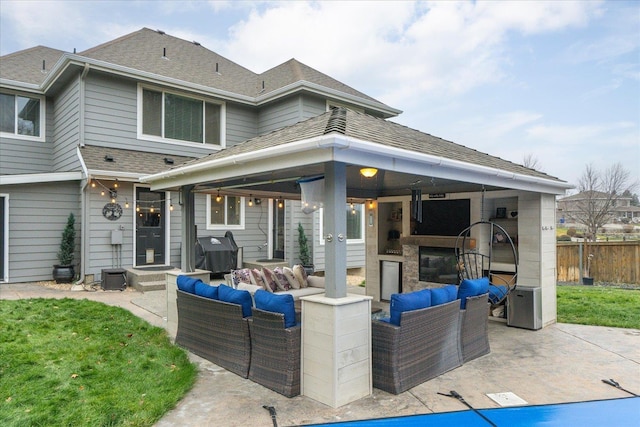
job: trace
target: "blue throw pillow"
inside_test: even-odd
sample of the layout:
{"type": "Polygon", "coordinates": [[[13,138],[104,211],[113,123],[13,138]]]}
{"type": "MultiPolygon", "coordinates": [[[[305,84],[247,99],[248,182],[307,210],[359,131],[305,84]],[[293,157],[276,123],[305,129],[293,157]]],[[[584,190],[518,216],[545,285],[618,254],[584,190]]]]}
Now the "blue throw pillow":
{"type": "Polygon", "coordinates": [[[256,308],[266,311],[284,314],[285,328],[296,326],[296,316],[293,296],[289,294],[278,295],[261,289],[255,292],[254,297],[256,308]]]}
{"type": "Polygon", "coordinates": [[[458,297],[461,301],[461,309],[466,309],[466,298],[480,295],[488,292],[489,288],[489,280],[487,276],[482,278],[474,279],[467,279],[463,280],[459,287],[458,292],[458,297]]]}
{"type": "Polygon", "coordinates": [[[489,298],[490,302],[494,304],[497,303],[505,297],[508,291],[508,290],[507,286],[501,285],[490,285],[489,288],[489,298]]]}
{"type": "Polygon", "coordinates": [[[196,295],[212,299],[218,299],[218,287],[209,285],[204,283],[201,281],[196,283],[195,288],[195,293],[196,295]]]}
{"type": "Polygon", "coordinates": [[[424,290],[403,294],[392,294],[390,302],[390,323],[400,327],[401,312],[403,312],[426,308],[430,307],[431,303],[431,294],[429,289],[424,289],[424,290]]]}
{"type": "Polygon", "coordinates": [[[194,294],[195,292],[195,286],[197,282],[203,282],[198,278],[196,278],[184,275],[179,275],[177,278],[177,285],[178,289],[182,290],[182,291],[194,294]]]}
{"type": "Polygon", "coordinates": [[[250,317],[252,314],[252,300],[251,295],[248,291],[244,290],[240,290],[234,289],[226,285],[220,285],[218,288],[218,292],[219,300],[225,302],[237,304],[241,305],[242,309],[243,317],[250,317]]]}
{"type": "Polygon", "coordinates": [[[431,306],[443,304],[453,301],[457,299],[458,289],[457,285],[449,285],[439,288],[431,288],[431,306]]]}

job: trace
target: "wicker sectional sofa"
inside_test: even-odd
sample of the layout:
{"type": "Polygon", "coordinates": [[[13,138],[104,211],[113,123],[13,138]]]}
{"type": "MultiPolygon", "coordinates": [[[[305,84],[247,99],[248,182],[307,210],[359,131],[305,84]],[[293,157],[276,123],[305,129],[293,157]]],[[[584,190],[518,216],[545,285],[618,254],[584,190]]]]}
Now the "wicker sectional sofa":
{"type": "Polygon", "coordinates": [[[457,367],[468,361],[489,353],[490,349],[488,337],[488,281],[479,280],[457,287],[453,285],[446,286],[448,291],[457,291],[455,296],[450,294],[444,300],[445,289],[431,290],[427,289],[408,294],[392,294],[391,305],[391,318],[384,321],[372,319],[372,374],[374,387],[395,394],[401,393],[457,367]],[[431,304],[431,292],[439,298],[431,304]],[[397,307],[394,320],[394,301],[397,307]]]}

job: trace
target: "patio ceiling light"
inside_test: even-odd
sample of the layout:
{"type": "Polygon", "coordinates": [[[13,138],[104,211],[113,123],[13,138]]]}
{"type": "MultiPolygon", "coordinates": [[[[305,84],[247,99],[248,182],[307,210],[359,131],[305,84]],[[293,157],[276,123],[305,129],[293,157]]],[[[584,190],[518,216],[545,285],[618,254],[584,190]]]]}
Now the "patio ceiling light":
{"type": "Polygon", "coordinates": [[[375,168],[362,168],[361,167],[360,172],[365,178],[371,178],[375,176],[377,174],[378,170],[375,168]]]}

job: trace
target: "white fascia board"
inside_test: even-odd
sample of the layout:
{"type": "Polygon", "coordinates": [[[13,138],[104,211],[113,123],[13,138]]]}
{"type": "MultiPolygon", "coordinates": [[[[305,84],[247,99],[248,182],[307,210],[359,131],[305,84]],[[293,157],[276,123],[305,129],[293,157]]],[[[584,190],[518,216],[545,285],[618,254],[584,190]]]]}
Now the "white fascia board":
{"type": "Polygon", "coordinates": [[[136,182],[145,174],[141,173],[123,172],[106,170],[88,169],[88,175],[90,178],[101,179],[112,179],[117,178],[124,181],[134,181],[136,182]]]}
{"type": "Polygon", "coordinates": [[[383,112],[391,116],[398,116],[403,111],[388,106],[379,102],[373,101],[354,95],[333,89],[314,83],[306,81],[298,81],[261,95],[255,98],[257,106],[291,94],[301,89],[305,89],[311,92],[321,95],[329,95],[334,97],[339,100],[349,103],[378,110],[383,112]]]}
{"type": "Polygon", "coordinates": [[[403,149],[351,138],[344,138],[349,140],[349,150],[342,153],[337,153],[336,160],[369,166],[387,170],[456,180],[491,185],[495,185],[514,189],[559,194],[564,194],[567,189],[574,188],[571,184],[561,181],[526,175],[480,165],[473,164],[403,149]]]}
{"type": "Polygon", "coordinates": [[[345,142],[332,134],[281,145],[268,147],[264,149],[234,155],[177,168],[151,175],[143,176],[140,181],[152,184],[156,183],[156,189],[166,188],[240,176],[270,171],[274,170],[274,164],[278,165],[277,169],[283,169],[295,166],[303,166],[333,160],[332,148],[346,148],[345,142]],[[223,175],[222,171],[227,167],[232,167],[228,175],[223,175]],[[299,159],[297,154],[303,154],[299,159]],[[296,159],[293,163],[289,159],[296,159]]]}
{"type": "Polygon", "coordinates": [[[0,185],[9,185],[28,184],[69,181],[80,180],[84,177],[81,171],[76,171],[74,172],[41,173],[31,174],[4,175],[0,175],[0,185]]]}
{"type": "Polygon", "coordinates": [[[42,95],[43,91],[41,90],[39,85],[12,80],[0,78],[0,86],[8,89],[12,89],[18,91],[28,92],[37,94],[42,95]]]}
{"type": "Polygon", "coordinates": [[[159,189],[192,184],[265,172],[273,170],[273,165],[277,163],[279,170],[292,166],[286,159],[298,153],[305,153],[302,160],[294,165],[300,167],[325,161],[340,161],[346,163],[372,167],[392,171],[503,187],[512,189],[557,194],[563,194],[571,185],[564,182],[519,174],[489,167],[477,165],[360,140],[335,134],[323,136],[211,160],[142,177],[141,181],[153,184],[159,189]],[[228,173],[223,175],[223,169],[232,166],[228,173]]]}

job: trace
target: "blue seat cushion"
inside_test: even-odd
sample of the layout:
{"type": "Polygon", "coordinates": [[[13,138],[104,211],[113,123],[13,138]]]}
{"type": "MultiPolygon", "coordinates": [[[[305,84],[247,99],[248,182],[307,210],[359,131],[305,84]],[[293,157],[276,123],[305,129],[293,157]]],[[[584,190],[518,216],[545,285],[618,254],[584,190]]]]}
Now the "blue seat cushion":
{"type": "Polygon", "coordinates": [[[493,305],[499,302],[507,295],[508,291],[508,287],[504,285],[494,285],[490,284],[489,289],[489,300],[493,305]]]}
{"type": "Polygon", "coordinates": [[[196,283],[195,288],[195,293],[196,295],[212,299],[218,300],[218,286],[212,286],[201,281],[196,283]]]}
{"type": "Polygon", "coordinates": [[[198,278],[191,277],[186,275],[179,275],[176,281],[178,289],[186,292],[194,294],[195,292],[195,286],[197,282],[203,282],[198,278]]]}
{"type": "Polygon", "coordinates": [[[250,317],[252,314],[252,307],[253,303],[252,300],[251,295],[248,291],[244,290],[240,290],[234,289],[226,285],[220,285],[218,288],[218,292],[219,300],[225,302],[241,305],[242,309],[243,317],[250,317]]]}
{"type": "Polygon", "coordinates": [[[401,315],[402,312],[426,308],[431,307],[431,293],[429,289],[424,289],[424,290],[403,294],[392,294],[390,301],[390,323],[400,327],[401,315]]]}
{"type": "Polygon", "coordinates": [[[285,328],[296,326],[296,316],[293,296],[289,294],[278,295],[261,289],[255,292],[254,297],[256,308],[266,311],[285,314],[284,315],[285,328]]]}
{"type": "Polygon", "coordinates": [[[480,295],[488,292],[489,288],[489,280],[487,276],[482,278],[474,279],[466,279],[462,281],[458,289],[458,297],[461,301],[461,309],[466,309],[466,298],[480,295]]]}
{"type": "Polygon", "coordinates": [[[444,304],[456,300],[458,295],[458,287],[455,285],[448,285],[443,287],[431,289],[431,306],[434,306],[444,304]]]}

